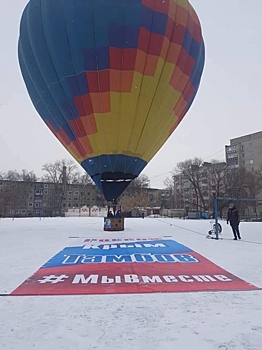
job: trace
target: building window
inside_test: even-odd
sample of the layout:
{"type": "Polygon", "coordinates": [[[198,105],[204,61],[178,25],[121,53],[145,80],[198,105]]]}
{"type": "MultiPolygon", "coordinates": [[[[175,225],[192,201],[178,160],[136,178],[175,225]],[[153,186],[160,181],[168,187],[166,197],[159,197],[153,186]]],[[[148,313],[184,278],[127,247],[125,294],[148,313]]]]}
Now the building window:
{"type": "Polygon", "coordinates": [[[79,193],[80,192],[76,191],[75,190],[74,195],[78,195],[79,193]]]}
{"type": "Polygon", "coordinates": [[[252,143],[249,143],[249,148],[252,149],[252,143]]]}
{"type": "Polygon", "coordinates": [[[4,185],[3,182],[0,182],[0,186],[3,186],[4,185]]]}
{"type": "Polygon", "coordinates": [[[68,194],[71,195],[72,195],[72,191],[69,191],[68,194]]]}
{"type": "Polygon", "coordinates": [[[250,160],[250,164],[253,164],[255,162],[252,160],[250,160]]]}
{"type": "Polygon", "coordinates": [[[48,188],[48,184],[44,184],[44,188],[48,188]]]}
{"type": "Polygon", "coordinates": [[[31,207],[33,206],[33,203],[28,203],[28,206],[31,207]]]}
{"type": "Polygon", "coordinates": [[[245,165],[245,161],[243,159],[243,165],[245,165]]]}
{"type": "Polygon", "coordinates": [[[44,194],[48,194],[48,191],[46,190],[45,189],[44,194]]]}
{"type": "Polygon", "coordinates": [[[244,153],[242,153],[242,157],[244,158],[244,153]]]}
{"type": "Polygon", "coordinates": [[[243,144],[241,147],[242,151],[244,148],[243,144]]]}

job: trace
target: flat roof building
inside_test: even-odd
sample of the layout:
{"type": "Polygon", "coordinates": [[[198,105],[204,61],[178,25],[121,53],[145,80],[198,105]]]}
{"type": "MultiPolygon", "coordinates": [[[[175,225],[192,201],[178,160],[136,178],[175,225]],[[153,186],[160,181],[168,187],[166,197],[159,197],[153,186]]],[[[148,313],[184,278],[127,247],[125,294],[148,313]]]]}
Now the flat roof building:
{"type": "Polygon", "coordinates": [[[232,169],[237,168],[244,168],[250,171],[254,171],[259,169],[262,165],[262,131],[255,133],[235,138],[230,140],[230,145],[225,145],[226,160],[227,166],[232,169]]]}

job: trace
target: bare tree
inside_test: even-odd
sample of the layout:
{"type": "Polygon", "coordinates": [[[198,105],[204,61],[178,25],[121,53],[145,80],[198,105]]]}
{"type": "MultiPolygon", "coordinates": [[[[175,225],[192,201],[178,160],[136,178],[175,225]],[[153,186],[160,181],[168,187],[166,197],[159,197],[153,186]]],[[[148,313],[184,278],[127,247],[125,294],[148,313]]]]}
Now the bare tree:
{"type": "Polygon", "coordinates": [[[195,195],[197,211],[200,208],[204,209],[202,210],[207,210],[207,206],[205,201],[204,198],[201,186],[201,182],[204,176],[205,178],[206,176],[205,170],[204,168],[200,168],[203,163],[202,159],[195,157],[197,158],[187,160],[183,162],[178,163],[177,166],[177,170],[182,174],[183,178],[187,180],[191,185],[193,189],[195,195]]]}
{"type": "Polygon", "coordinates": [[[145,208],[148,206],[149,200],[148,195],[145,193],[140,192],[133,195],[129,195],[127,194],[121,197],[120,202],[121,207],[123,212],[129,212],[133,210],[136,210],[137,214],[139,214],[141,208],[145,208]]]}
{"type": "MultiPolygon", "coordinates": [[[[242,198],[253,199],[258,198],[260,192],[262,188],[261,185],[262,184],[259,180],[259,175],[255,172],[251,172],[244,168],[232,169],[226,168],[221,178],[222,182],[220,188],[215,191],[215,196],[220,197],[236,198],[240,199],[242,198]]],[[[244,216],[246,212],[253,208],[253,211],[256,212],[256,202],[249,202],[245,200],[238,202],[238,207],[240,211],[241,216],[244,216]]],[[[228,201],[219,201],[218,206],[220,217],[222,217],[223,209],[228,206],[228,201]]]]}
{"type": "Polygon", "coordinates": [[[226,165],[226,163],[215,160],[211,160],[211,170],[210,168],[211,175],[211,180],[210,184],[211,190],[214,195],[218,197],[221,197],[225,195],[226,191],[226,181],[228,172],[228,168],[226,165]]]}
{"type": "Polygon", "coordinates": [[[4,178],[5,180],[14,181],[20,181],[20,173],[18,171],[14,170],[8,170],[10,171],[6,171],[8,172],[4,174],[4,178]]]}
{"type": "Polygon", "coordinates": [[[28,171],[25,169],[21,170],[23,171],[11,170],[7,171],[7,173],[1,173],[0,175],[0,179],[4,180],[13,181],[21,181],[32,182],[36,182],[38,179],[34,172],[32,171],[28,171]]]}
{"type": "Polygon", "coordinates": [[[228,168],[227,168],[226,163],[216,160],[215,159],[208,163],[201,160],[203,159],[195,157],[197,158],[187,160],[178,164],[171,176],[165,180],[166,189],[172,191],[173,207],[176,208],[187,208],[187,209],[196,207],[199,210],[213,210],[213,201],[214,196],[225,196],[227,187],[226,184],[228,168]]]}
{"type": "Polygon", "coordinates": [[[226,191],[225,191],[228,197],[235,198],[249,198],[248,189],[247,187],[248,179],[250,176],[250,172],[248,172],[245,168],[242,168],[238,169],[230,169],[227,174],[226,187],[226,191]]]}
{"type": "Polygon", "coordinates": [[[140,193],[145,191],[144,190],[150,187],[150,180],[148,176],[144,174],[140,175],[131,182],[126,191],[128,194],[133,195],[136,193],[140,193]]]}
{"type": "Polygon", "coordinates": [[[37,176],[36,175],[33,171],[27,171],[26,169],[22,169],[22,171],[20,173],[20,181],[31,182],[37,182],[38,180],[37,176]]]}
{"type": "Polygon", "coordinates": [[[56,162],[52,163],[47,163],[42,166],[42,170],[44,173],[42,180],[44,182],[49,182],[57,184],[58,183],[62,183],[63,181],[63,176],[64,174],[65,176],[65,182],[68,184],[78,183],[79,177],[80,175],[77,164],[74,161],[70,160],[63,159],[61,160],[57,160],[56,162]],[[65,174],[64,173],[65,169],[66,170],[65,174]]]}
{"type": "Polygon", "coordinates": [[[174,181],[173,176],[174,178],[175,174],[172,174],[170,179],[170,177],[167,177],[164,181],[165,188],[168,190],[174,190],[174,181]]]}
{"type": "MultiPolygon", "coordinates": [[[[214,197],[223,197],[227,195],[226,190],[227,192],[227,180],[229,169],[226,164],[226,163],[218,161],[219,160],[212,160],[211,162],[210,173],[210,204],[209,206],[212,211],[214,210],[214,197]]],[[[224,201],[219,201],[218,204],[218,208],[220,215],[221,218],[222,216],[223,207],[224,209],[228,204],[228,203],[224,201]]]]}
{"type": "Polygon", "coordinates": [[[74,183],[76,184],[85,185],[83,186],[93,185],[94,183],[92,179],[87,173],[81,174],[79,172],[79,175],[77,179],[76,179],[74,183]]]}

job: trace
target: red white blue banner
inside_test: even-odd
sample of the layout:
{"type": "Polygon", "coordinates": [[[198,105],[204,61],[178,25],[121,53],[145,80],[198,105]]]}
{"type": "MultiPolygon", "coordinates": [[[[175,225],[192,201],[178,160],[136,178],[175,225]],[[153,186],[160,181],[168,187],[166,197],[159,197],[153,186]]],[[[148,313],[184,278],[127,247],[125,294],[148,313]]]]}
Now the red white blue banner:
{"type": "Polygon", "coordinates": [[[178,292],[214,291],[237,290],[254,290],[258,288],[242,280],[221,268],[189,248],[171,239],[151,238],[101,239],[90,238],[77,240],[73,246],[65,248],[50,260],[33,275],[11,293],[14,295],[63,295],[86,294],[110,294],[133,293],[178,292]]]}

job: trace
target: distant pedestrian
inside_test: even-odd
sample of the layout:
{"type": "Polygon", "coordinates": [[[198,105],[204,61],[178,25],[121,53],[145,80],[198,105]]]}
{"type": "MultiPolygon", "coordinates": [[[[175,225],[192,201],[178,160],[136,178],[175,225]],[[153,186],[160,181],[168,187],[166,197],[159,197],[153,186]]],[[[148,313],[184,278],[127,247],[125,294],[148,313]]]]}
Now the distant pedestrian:
{"type": "Polygon", "coordinates": [[[234,235],[234,240],[241,239],[240,233],[239,230],[239,224],[240,222],[239,217],[239,213],[236,207],[235,207],[234,203],[230,203],[228,212],[227,217],[227,224],[231,223],[230,224],[234,235]]]}

